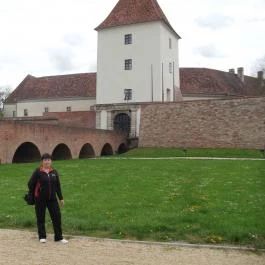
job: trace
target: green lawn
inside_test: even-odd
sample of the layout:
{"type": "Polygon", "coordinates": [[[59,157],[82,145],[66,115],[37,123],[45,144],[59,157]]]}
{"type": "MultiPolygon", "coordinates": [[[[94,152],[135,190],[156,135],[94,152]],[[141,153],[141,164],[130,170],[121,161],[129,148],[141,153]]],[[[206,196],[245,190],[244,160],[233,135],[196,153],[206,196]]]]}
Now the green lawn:
{"type": "MultiPolygon", "coordinates": [[[[164,241],[183,241],[195,243],[218,243],[250,245],[259,248],[265,248],[265,160],[258,161],[200,160],[174,160],[170,159],[160,160],[102,159],[85,160],[57,161],[53,163],[61,175],[62,186],[66,204],[62,211],[64,233],[115,238],[164,241]]],[[[28,164],[0,165],[0,184],[1,188],[0,199],[0,228],[20,228],[35,229],[34,207],[26,205],[22,198],[27,188],[27,180],[38,163],[28,164]]],[[[50,221],[47,217],[48,231],[52,231],[50,221]]]]}

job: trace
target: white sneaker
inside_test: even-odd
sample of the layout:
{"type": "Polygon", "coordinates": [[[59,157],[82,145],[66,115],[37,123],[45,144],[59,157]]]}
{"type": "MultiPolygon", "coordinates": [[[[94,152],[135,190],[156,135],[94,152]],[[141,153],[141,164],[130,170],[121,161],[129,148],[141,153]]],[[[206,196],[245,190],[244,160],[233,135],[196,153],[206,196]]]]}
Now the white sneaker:
{"type": "Polygon", "coordinates": [[[46,243],[46,239],[44,238],[42,238],[38,241],[40,241],[40,243],[46,243]]]}
{"type": "Polygon", "coordinates": [[[60,240],[60,242],[64,244],[68,243],[68,240],[64,239],[60,240]]]}

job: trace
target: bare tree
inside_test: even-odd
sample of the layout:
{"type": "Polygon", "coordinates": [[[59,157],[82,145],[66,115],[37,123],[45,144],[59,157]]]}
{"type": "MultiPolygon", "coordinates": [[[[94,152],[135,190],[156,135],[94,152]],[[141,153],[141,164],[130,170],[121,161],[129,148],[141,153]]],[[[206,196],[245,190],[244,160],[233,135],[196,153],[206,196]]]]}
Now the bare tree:
{"type": "Polygon", "coordinates": [[[0,119],[4,118],[3,117],[3,104],[5,100],[10,94],[11,93],[11,89],[8,87],[0,87],[0,119]]]}

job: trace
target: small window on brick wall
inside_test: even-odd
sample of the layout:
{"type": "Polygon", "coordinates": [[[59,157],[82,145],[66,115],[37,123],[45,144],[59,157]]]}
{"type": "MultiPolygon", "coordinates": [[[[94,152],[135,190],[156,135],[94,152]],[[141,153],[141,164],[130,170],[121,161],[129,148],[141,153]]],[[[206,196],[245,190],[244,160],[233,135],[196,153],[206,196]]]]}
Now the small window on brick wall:
{"type": "Polygon", "coordinates": [[[24,109],[24,116],[28,116],[28,109],[24,109]]]}
{"type": "Polygon", "coordinates": [[[68,106],[66,109],[67,112],[71,112],[71,106],[68,106]]]}

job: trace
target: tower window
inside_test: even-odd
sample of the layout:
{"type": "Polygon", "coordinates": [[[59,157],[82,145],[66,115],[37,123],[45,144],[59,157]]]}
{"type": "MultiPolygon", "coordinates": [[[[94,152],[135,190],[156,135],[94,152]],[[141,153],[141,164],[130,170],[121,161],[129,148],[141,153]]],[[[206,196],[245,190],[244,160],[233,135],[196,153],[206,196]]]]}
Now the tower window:
{"type": "Polygon", "coordinates": [[[168,101],[171,101],[171,91],[172,90],[168,89],[166,91],[166,98],[167,96],[166,100],[168,101]]]}
{"type": "Polygon", "coordinates": [[[124,35],[124,43],[125,45],[132,44],[132,34],[128,34],[124,35]]]}
{"type": "Polygon", "coordinates": [[[127,70],[132,70],[132,59],[126,59],[125,62],[124,68],[125,67],[124,69],[127,70]]]}
{"type": "Polygon", "coordinates": [[[173,39],[169,38],[169,49],[172,49],[172,40],[173,39]]]}
{"type": "Polygon", "coordinates": [[[127,101],[132,99],[132,89],[124,89],[124,100],[128,100],[127,101]]]}
{"type": "Polygon", "coordinates": [[[172,73],[172,63],[170,61],[169,66],[169,73],[172,73]]]}

